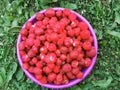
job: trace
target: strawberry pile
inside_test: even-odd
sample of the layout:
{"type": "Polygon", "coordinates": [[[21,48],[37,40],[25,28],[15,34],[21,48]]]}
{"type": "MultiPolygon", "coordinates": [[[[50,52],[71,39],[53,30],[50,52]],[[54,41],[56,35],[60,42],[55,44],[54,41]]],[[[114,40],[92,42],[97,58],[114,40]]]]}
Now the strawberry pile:
{"type": "Polygon", "coordinates": [[[21,39],[22,39],[18,46],[19,48],[20,55],[22,59],[23,64],[22,67],[32,74],[33,74],[35,78],[39,81],[44,84],[47,83],[53,83],[58,85],[61,84],[67,84],[72,79],[80,78],[80,79],[84,76],[83,69],[89,67],[92,63],[92,58],[96,55],[96,51],[94,46],[93,45],[94,41],[92,36],[89,30],[88,26],[85,22],[78,20],[78,18],[75,13],[71,13],[70,9],[65,8],[64,10],[55,10],[51,8],[49,8],[43,13],[37,13],[36,16],[35,21],[34,23],[29,21],[26,22],[25,27],[20,30],[21,39]]]}

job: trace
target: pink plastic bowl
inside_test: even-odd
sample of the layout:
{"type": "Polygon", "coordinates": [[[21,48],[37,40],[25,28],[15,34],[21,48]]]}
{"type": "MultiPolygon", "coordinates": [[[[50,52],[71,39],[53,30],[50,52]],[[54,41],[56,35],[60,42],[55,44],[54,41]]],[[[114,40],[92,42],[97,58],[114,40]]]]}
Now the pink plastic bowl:
{"type": "MultiPolygon", "coordinates": [[[[93,68],[96,61],[97,55],[96,56],[92,58],[92,63],[90,67],[86,68],[83,70],[84,74],[84,77],[81,79],[76,79],[72,80],[67,84],[58,85],[52,84],[47,83],[49,84],[43,84],[38,81],[33,75],[23,68],[22,69],[29,78],[33,81],[39,85],[49,88],[65,88],[70,87],[78,83],[79,83],[86,78],[93,68]]],[[[84,22],[89,26],[89,30],[90,30],[92,37],[93,35],[94,41],[94,46],[97,52],[98,48],[97,39],[94,31],[92,27],[86,19],[82,16],[76,12],[71,10],[71,12],[75,13],[77,16],[79,20],[84,22]]],[[[19,33],[17,43],[17,55],[20,66],[22,67],[23,62],[22,61],[19,50],[18,45],[21,41],[21,36],[19,33]]],[[[30,21],[34,23],[35,21],[36,14],[35,14],[29,19],[27,20],[30,21]]],[[[64,8],[52,8],[55,10],[64,10],[64,8]]],[[[41,12],[40,10],[40,13],[44,13],[45,11],[46,10],[42,10],[41,12]]],[[[25,26],[25,24],[24,24],[22,28],[26,27],[25,26]]]]}

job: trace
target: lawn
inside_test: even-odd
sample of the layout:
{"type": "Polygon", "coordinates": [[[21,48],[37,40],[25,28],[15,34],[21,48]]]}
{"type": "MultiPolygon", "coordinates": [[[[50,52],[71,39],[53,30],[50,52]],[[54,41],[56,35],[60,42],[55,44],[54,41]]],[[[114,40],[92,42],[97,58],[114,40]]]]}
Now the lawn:
{"type": "Polygon", "coordinates": [[[94,29],[96,33],[98,41],[98,44],[99,48],[97,61],[94,68],[89,76],[82,82],[74,86],[67,89],[65,90],[120,90],[120,0],[0,0],[0,90],[48,90],[48,89],[37,85],[28,78],[25,75],[21,69],[17,59],[16,52],[16,42],[18,34],[20,29],[27,19],[31,17],[32,15],[38,11],[42,10],[49,7],[64,7],[69,8],[76,11],[82,15],[90,22],[94,29]]]}

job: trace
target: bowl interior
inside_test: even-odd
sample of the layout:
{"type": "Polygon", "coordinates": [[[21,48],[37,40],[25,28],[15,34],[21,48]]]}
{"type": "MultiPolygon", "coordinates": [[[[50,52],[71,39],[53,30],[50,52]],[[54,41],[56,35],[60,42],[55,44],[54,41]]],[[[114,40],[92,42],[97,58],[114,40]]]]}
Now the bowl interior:
{"type": "MultiPolygon", "coordinates": [[[[72,80],[67,84],[60,85],[50,84],[43,84],[39,82],[39,81],[35,79],[34,75],[30,74],[28,71],[23,68],[22,68],[26,75],[32,80],[38,84],[45,87],[50,88],[65,88],[70,87],[80,82],[85,79],[85,78],[91,71],[96,61],[97,55],[96,56],[92,58],[92,65],[90,67],[86,68],[83,69],[84,75],[82,79],[76,79],[72,80]]],[[[97,39],[93,29],[92,27],[86,19],[82,16],[74,11],[71,10],[71,12],[75,13],[77,16],[77,17],[79,20],[84,22],[87,23],[88,26],[92,36],[93,36],[94,42],[94,46],[97,52],[98,48],[97,43],[97,39]]],[[[21,58],[20,55],[18,45],[21,41],[21,36],[19,33],[17,43],[17,52],[18,60],[21,67],[23,63],[21,58]]],[[[36,17],[35,19],[36,14],[35,14],[27,21],[32,21],[30,22],[35,23],[36,21],[36,17]]],[[[65,8],[52,8],[55,10],[62,10],[65,8]]],[[[42,10],[41,12],[40,10],[40,13],[44,13],[45,11],[46,10],[42,10]]],[[[25,26],[25,24],[24,24],[22,28],[26,27],[25,26]]]]}

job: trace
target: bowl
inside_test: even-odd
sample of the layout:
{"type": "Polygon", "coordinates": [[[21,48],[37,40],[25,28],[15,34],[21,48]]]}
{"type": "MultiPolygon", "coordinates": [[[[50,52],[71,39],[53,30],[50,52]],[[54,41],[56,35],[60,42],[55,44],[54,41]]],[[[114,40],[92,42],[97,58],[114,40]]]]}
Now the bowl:
{"type": "MultiPolygon", "coordinates": [[[[58,85],[52,84],[46,83],[48,84],[43,84],[38,81],[33,75],[23,68],[22,69],[26,75],[28,77],[33,81],[39,85],[43,86],[47,88],[59,88],[59,89],[63,88],[67,88],[75,85],[79,83],[87,77],[90,73],[93,68],[96,61],[97,55],[97,53],[96,56],[92,58],[92,62],[91,66],[83,70],[84,74],[83,78],[81,79],[76,79],[72,80],[67,84],[58,85]]],[[[76,14],[78,19],[81,21],[85,22],[88,26],[92,36],[93,36],[94,42],[93,44],[96,50],[96,52],[98,51],[98,47],[97,40],[95,33],[91,25],[90,24],[83,16],[76,12],[72,10],[71,11],[71,12],[76,14]]],[[[17,55],[20,66],[22,67],[23,62],[22,61],[19,50],[18,45],[21,41],[21,36],[19,33],[17,41],[17,55]]],[[[36,18],[36,14],[35,14],[29,19],[27,20],[30,21],[34,23],[36,21],[35,16],[36,18]]],[[[52,8],[55,10],[64,10],[64,8],[56,7],[58,8],[52,8]]],[[[38,12],[43,13],[46,11],[44,10],[38,12]]],[[[26,27],[25,26],[25,24],[24,24],[22,28],[26,27]]]]}

